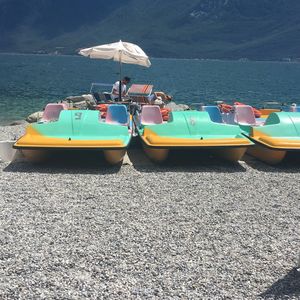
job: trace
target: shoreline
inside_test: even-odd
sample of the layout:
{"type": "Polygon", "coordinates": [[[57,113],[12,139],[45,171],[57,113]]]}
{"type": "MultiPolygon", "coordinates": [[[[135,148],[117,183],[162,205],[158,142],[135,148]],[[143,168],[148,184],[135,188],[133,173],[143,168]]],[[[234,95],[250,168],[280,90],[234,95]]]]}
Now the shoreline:
{"type": "MultiPolygon", "coordinates": [[[[238,58],[233,59],[227,58],[186,58],[164,57],[151,57],[151,56],[148,58],[156,60],[186,60],[207,61],[232,62],[255,63],[263,62],[276,63],[281,63],[296,64],[300,63],[300,60],[298,59],[285,60],[284,58],[282,59],[260,59],[238,58]]],[[[82,57],[81,55],[77,54],[61,54],[39,53],[33,53],[11,52],[0,52],[0,55],[11,55],[36,56],[57,57],[82,57]]]]}

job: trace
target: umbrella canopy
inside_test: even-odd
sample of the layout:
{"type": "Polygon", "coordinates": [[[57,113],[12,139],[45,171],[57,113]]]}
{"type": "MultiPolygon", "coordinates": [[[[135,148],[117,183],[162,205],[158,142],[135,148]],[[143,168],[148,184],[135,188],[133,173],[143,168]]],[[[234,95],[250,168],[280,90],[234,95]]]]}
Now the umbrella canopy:
{"type": "Polygon", "coordinates": [[[142,49],[138,46],[134,44],[126,42],[122,42],[121,39],[119,42],[108,44],[101,45],[83,49],[79,51],[81,55],[96,59],[111,59],[118,62],[123,63],[140,65],[146,67],[150,67],[151,65],[150,61],[148,57],[142,49]]]}
{"type": "Polygon", "coordinates": [[[122,74],[121,67],[122,63],[130,64],[134,64],[146,67],[150,67],[151,65],[149,58],[141,48],[133,43],[123,42],[121,41],[109,44],[101,45],[83,49],[82,48],[79,52],[81,55],[96,59],[111,59],[119,62],[120,66],[120,72],[119,95],[119,100],[121,100],[121,80],[122,74]]]}

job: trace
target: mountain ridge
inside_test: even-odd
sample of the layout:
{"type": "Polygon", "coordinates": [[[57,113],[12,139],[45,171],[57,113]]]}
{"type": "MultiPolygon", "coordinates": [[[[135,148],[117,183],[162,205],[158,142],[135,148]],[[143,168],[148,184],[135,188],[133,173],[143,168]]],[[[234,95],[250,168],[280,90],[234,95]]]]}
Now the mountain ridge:
{"type": "Polygon", "coordinates": [[[186,3],[179,0],[168,1],[154,0],[112,0],[108,3],[102,0],[90,0],[86,2],[75,0],[63,0],[59,1],[45,0],[32,0],[25,2],[21,0],[0,0],[0,52],[46,53],[57,52],[64,54],[74,54],[80,48],[116,41],[120,39],[136,43],[142,47],[149,56],[162,57],[190,58],[232,59],[245,58],[263,60],[267,59],[276,60],[287,57],[296,58],[300,55],[300,0],[191,0],[186,3]]]}

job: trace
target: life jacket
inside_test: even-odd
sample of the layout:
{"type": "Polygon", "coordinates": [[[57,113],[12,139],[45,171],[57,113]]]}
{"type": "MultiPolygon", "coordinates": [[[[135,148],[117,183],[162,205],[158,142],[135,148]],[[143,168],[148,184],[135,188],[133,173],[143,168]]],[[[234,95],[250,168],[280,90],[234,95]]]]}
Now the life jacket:
{"type": "Polygon", "coordinates": [[[229,113],[233,111],[233,106],[230,105],[225,103],[220,104],[218,105],[220,110],[221,110],[222,113],[229,113]]]}
{"type": "Polygon", "coordinates": [[[107,104],[100,104],[96,106],[96,110],[99,110],[101,114],[101,118],[106,118],[108,106],[107,104]]]}
{"type": "Polygon", "coordinates": [[[99,104],[96,106],[96,110],[98,110],[102,112],[106,112],[108,108],[108,104],[99,104]]]}
{"type": "Polygon", "coordinates": [[[168,108],[160,108],[161,116],[162,114],[163,121],[168,121],[169,119],[169,112],[172,111],[168,108]]]}

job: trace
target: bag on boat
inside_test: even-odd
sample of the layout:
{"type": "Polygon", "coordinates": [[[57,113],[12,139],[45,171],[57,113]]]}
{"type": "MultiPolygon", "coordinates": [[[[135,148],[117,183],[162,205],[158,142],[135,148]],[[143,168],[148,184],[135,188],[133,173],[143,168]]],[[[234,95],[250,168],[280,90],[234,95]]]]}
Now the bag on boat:
{"type": "Polygon", "coordinates": [[[190,110],[190,107],[188,105],[184,104],[177,104],[174,102],[168,102],[170,103],[166,104],[164,108],[167,108],[171,110],[172,111],[183,111],[190,110]]]}
{"type": "Polygon", "coordinates": [[[88,94],[84,95],[78,96],[70,96],[66,98],[65,98],[63,102],[67,104],[69,108],[84,109],[82,110],[89,109],[94,109],[96,105],[96,101],[94,99],[92,95],[88,94]]]}

